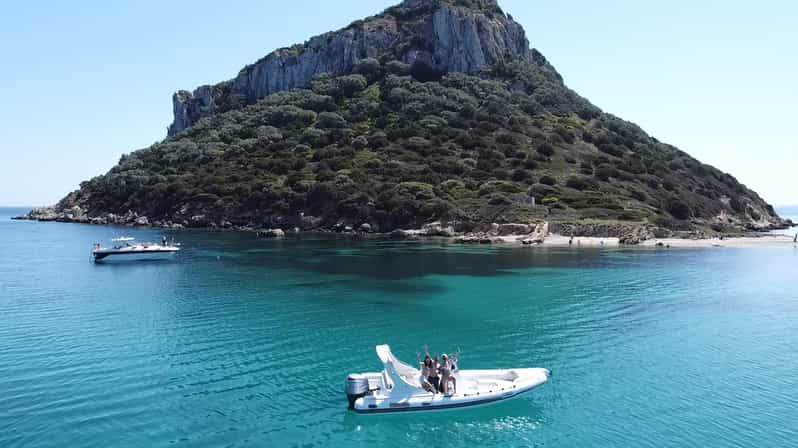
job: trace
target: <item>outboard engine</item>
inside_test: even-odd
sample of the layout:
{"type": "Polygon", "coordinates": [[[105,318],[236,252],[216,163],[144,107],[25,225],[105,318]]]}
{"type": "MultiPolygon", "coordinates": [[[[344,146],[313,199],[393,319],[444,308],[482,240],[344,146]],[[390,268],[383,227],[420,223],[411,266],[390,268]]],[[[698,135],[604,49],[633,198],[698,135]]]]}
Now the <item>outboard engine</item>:
{"type": "Polygon", "coordinates": [[[369,385],[367,377],[361,374],[351,374],[347,377],[345,389],[349,404],[349,410],[354,409],[354,405],[356,400],[367,395],[369,391],[369,385]]]}

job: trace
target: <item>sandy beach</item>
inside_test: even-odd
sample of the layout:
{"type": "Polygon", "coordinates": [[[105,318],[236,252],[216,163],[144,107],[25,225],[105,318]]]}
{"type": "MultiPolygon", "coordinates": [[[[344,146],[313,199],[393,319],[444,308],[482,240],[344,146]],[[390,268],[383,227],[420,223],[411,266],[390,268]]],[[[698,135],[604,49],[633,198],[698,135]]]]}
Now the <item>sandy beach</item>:
{"type": "Polygon", "coordinates": [[[741,237],[718,239],[720,238],[706,239],[682,239],[676,238],[649,240],[640,244],[640,246],[647,247],[656,247],[658,243],[675,248],[755,248],[778,247],[798,247],[798,244],[794,243],[793,238],[782,235],[767,235],[759,237],[741,237]]]}
{"type": "MultiPolygon", "coordinates": [[[[793,242],[793,238],[785,235],[765,235],[757,237],[745,237],[701,239],[666,238],[649,240],[642,242],[638,245],[629,247],[701,248],[751,248],[794,247],[798,248],[798,244],[793,242]]],[[[542,244],[530,245],[530,247],[620,247],[621,245],[618,238],[587,237],[574,237],[571,243],[571,237],[557,234],[549,234],[542,244]]],[[[529,235],[508,235],[495,238],[509,244],[522,244],[521,241],[529,235]]]]}
{"type": "MultiPolygon", "coordinates": [[[[533,244],[528,247],[542,246],[553,247],[566,247],[570,246],[577,247],[619,247],[620,243],[618,238],[582,237],[574,237],[572,244],[569,244],[571,237],[557,234],[550,234],[544,238],[543,244],[533,244]]],[[[514,243],[521,244],[522,240],[529,238],[529,235],[509,235],[505,236],[494,237],[496,240],[500,240],[506,243],[514,243]]]]}

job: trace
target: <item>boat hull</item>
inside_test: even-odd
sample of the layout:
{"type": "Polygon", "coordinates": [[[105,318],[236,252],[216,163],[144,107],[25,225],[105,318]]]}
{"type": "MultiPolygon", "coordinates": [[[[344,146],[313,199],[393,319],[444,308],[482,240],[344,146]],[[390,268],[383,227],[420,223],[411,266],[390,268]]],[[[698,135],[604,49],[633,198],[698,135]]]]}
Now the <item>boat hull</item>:
{"type": "MultiPolygon", "coordinates": [[[[360,398],[356,400],[352,409],[355,413],[365,415],[373,415],[415,412],[445,411],[473,407],[484,406],[512,399],[531,391],[544,384],[548,379],[551,373],[546,369],[515,369],[514,372],[520,372],[523,376],[516,381],[493,383],[496,387],[483,384],[472,387],[463,392],[448,396],[423,392],[401,397],[390,394],[382,395],[378,393],[360,398]]],[[[491,375],[493,371],[463,371],[456,375],[459,387],[468,387],[469,382],[478,382],[487,375],[491,375]]],[[[509,371],[494,371],[505,373],[509,371]]]]}
{"type": "Polygon", "coordinates": [[[150,251],[119,251],[97,252],[93,253],[95,263],[118,263],[144,261],[160,261],[172,259],[177,251],[171,250],[154,250],[150,251]]]}

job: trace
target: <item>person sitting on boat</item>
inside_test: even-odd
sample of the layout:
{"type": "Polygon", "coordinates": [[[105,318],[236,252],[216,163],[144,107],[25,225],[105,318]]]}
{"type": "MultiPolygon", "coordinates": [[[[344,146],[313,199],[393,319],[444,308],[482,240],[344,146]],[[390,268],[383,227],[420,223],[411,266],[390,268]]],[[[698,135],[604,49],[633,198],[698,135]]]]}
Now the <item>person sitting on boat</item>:
{"type": "Polygon", "coordinates": [[[431,358],[428,347],[425,344],[424,348],[425,352],[425,361],[430,358],[430,364],[429,373],[427,377],[428,381],[432,385],[434,392],[432,393],[436,393],[440,392],[440,385],[439,368],[440,368],[438,356],[431,358]]]}
{"type": "Polygon", "coordinates": [[[456,380],[452,374],[452,365],[447,355],[444,353],[441,357],[441,364],[439,368],[440,374],[440,392],[446,395],[450,395],[456,393],[456,380]],[[450,394],[449,385],[450,381],[452,383],[453,389],[450,394]]]}
{"type": "Polygon", "coordinates": [[[430,381],[433,386],[436,393],[441,392],[441,388],[439,372],[440,366],[439,359],[437,355],[432,359],[431,374],[429,378],[430,381]]]}
{"type": "Polygon", "coordinates": [[[420,381],[423,388],[428,392],[436,393],[436,388],[433,383],[432,373],[434,369],[432,360],[429,355],[426,355],[421,365],[421,377],[420,381]]]}

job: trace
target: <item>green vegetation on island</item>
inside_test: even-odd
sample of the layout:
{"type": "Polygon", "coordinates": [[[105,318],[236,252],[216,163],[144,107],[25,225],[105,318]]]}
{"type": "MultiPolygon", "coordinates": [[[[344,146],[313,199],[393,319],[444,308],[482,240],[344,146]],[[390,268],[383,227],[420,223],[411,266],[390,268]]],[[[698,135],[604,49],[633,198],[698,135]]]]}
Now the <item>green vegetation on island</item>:
{"type": "Polygon", "coordinates": [[[453,73],[423,82],[410,75],[410,67],[400,62],[365,59],[357,66],[355,74],[336,77],[318,76],[309,89],[277,93],[253,105],[207,118],[175,137],[123,157],[109,173],[84,183],[73,200],[94,212],[125,213],[128,209],[153,218],[204,216],[203,221],[229,221],[238,225],[294,221],[301,214],[320,218],[319,226],[330,226],[342,221],[353,224],[367,222],[384,229],[420,226],[434,220],[473,222],[520,222],[538,219],[561,220],[600,219],[653,223],[670,228],[683,228],[690,219],[711,222],[720,215],[758,220],[775,213],[754,194],[730,176],[646,135],[639,127],[602,112],[563,86],[555,76],[526,62],[507,62],[477,76],[453,73]]]}

